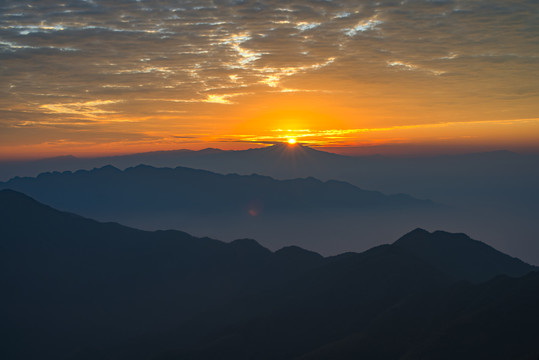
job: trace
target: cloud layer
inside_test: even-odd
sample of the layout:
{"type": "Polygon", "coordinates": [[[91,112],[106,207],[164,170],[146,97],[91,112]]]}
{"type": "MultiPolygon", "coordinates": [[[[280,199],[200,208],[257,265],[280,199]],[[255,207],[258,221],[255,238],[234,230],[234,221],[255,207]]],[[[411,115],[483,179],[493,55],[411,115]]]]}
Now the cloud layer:
{"type": "Polygon", "coordinates": [[[112,143],[190,145],[186,142],[207,142],[227,134],[269,131],[290,122],[324,131],[472,121],[537,118],[539,87],[539,6],[536,1],[472,0],[335,1],[327,0],[278,1],[272,0],[157,1],[67,0],[63,1],[4,1],[0,15],[0,141],[12,149],[24,145],[79,143],[99,145],[112,143]],[[319,119],[314,119],[310,110],[321,112],[319,119]]]}

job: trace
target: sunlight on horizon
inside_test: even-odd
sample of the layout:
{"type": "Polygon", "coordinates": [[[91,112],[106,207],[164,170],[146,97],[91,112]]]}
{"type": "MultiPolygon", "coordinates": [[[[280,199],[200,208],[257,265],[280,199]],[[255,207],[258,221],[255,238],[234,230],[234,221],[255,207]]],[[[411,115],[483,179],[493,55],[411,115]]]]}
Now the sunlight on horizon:
{"type": "Polygon", "coordinates": [[[179,9],[160,2],[127,2],[121,6],[106,6],[106,2],[96,1],[58,3],[17,1],[4,8],[0,16],[3,34],[0,43],[4,68],[0,102],[0,160],[68,155],[82,156],[119,154],[178,149],[199,150],[208,147],[237,150],[285,142],[290,136],[303,145],[324,148],[343,148],[353,151],[376,147],[383,153],[386,146],[421,147],[425,156],[441,143],[445,149],[488,151],[494,149],[539,151],[537,59],[539,54],[531,28],[522,24],[537,24],[534,4],[505,2],[502,6],[482,6],[480,2],[467,2],[464,10],[451,1],[397,2],[388,7],[382,2],[340,2],[330,6],[324,1],[310,1],[291,10],[272,6],[260,11],[258,2],[212,2],[210,7],[187,1],[179,9]]]}

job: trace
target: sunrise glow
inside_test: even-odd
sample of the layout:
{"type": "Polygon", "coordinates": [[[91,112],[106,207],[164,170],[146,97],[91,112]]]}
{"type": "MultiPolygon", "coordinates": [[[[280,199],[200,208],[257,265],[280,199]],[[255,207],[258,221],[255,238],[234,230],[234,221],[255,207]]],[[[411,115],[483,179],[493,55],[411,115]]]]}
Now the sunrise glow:
{"type": "Polygon", "coordinates": [[[532,31],[520,23],[534,24],[533,10],[506,3],[486,9],[476,2],[402,2],[388,7],[381,3],[348,2],[329,6],[324,2],[312,2],[300,8],[290,4],[259,11],[255,1],[230,5],[204,1],[169,7],[150,2],[132,2],[120,7],[109,1],[90,1],[73,4],[44,4],[19,1],[3,7],[0,18],[3,63],[0,130],[0,160],[65,155],[88,156],[177,149],[241,149],[273,145],[293,136],[305,145],[349,153],[419,153],[496,150],[539,151],[538,69],[534,61],[539,55],[532,31]],[[306,132],[274,132],[286,128],[310,130],[306,132]]]}

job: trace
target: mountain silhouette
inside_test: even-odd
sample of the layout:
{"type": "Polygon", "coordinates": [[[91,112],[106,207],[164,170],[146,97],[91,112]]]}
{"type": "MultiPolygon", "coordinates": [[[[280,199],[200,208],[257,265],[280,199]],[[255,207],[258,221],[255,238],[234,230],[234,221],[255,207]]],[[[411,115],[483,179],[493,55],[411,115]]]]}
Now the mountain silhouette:
{"type": "Polygon", "coordinates": [[[333,219],[321,216],[309,219],[298,219],[299,224],[289,221],[290,217],[280,218],[278,222],[253,221],[249,224],[230,219],[213,218],[209,220],[180,217],[168,213],[150,217],[143,215],[135,217],[106,216],[102,213],[86,213],[81,209],[64,207],[50,199],[36,197],[58,207],[105,221],[119,221],[127,225],[151,229],[178,228],[195,234],[231,239],[239,237],[254,237],[273,249],[290,244],[302,245],[326,254],[333,254],[350,249],[360,252],[388,238],[394,238],[415,227],[433,230],[441,228],[473,234],[477,239],[488,239],[490,244],[527,261],[539,264],[539,224],[536,220],[539,210],[539,193],[536,185],[539,181],[539,156],[535,154],[519,154],[504,150],[480,153],[407,157],[401,156],[345,156],[331,153],[300,144],[292,145],[280,144],[264,148],[226,151],[217,149],[160,151],[127,155],[89,158],[62,157],[30,161],[0,162],[0,181],[6,181],[15,176],[36,176],[42,172],[88,170],[111,164],[121,170],[143,164],[158,167],[188,167],[226,174],[250,175],[254,173],[282,180],[313,177],[322,181],[335,180],[344,181],[363,189],[380,191],[386,194],[404,194],[446,205],[453,211],[413,213],[408,211],[373,217],[342,216],[347,220],[342,222],[337,215],[333,219]],[[338,239],[331,247],[322,240],[332,235],[326,229],[333,229],[338,239]],[[291,242],[302,230],[307,229],[305,236],[310,242],[291,242]],[[277,228],[288,228],[290,232],[279,232],[277,228]],[[214,225],[210,227],[203,225],[209,221],[214,225]],[[327,226],[323,228],[318,225],[325,222],[327,226]]]}
{"type": "Polygon", "coordinates": [[[390,245],[382,245],[361,253],[346,253],[328,258],[297,247],[287,247],[273,253],[249,238],[226,243],[208,238],[197,238],[180,231],[142,231],[111,223],[103,223],[56,210],[16,191],[2,190],[0,194],[0,283],[4,292],[0,302],[1,314],[2,358],[12,359],[214,359],[377,358],[381,359],[456,358],[528,359],[539,354],[537,345],[539,312],[539,277],[536,268],[504,255],[461,234],[415,230],[390,245]],[[474,256],[480,266],[463,271],[452,266],[457,253],[447,253],[448,261],[444,263],[442,254],[453,241],[464,259],[474,256]],[[499,275],[489,280],[472,283],[462,279],[476,280],[486,274],[499,275]],[[485,259],[501,257],[500,266],[494,267],[485,259]],[[523,277],[516,277],[515,268],[522,272],[523,277]]]}
{"type": "Polygon", "coordinates": [[[204,149],[199,151],[183,150],[159,151],[127,155],[95,158],[78,158],[71,156],[29,161],[0,162],[0,180],[6,181],[15,176],[35,176],[44,172],[89,169],[110,165],[124,169],[142,164],[158,167],[188,167],[222,173],[234,173],[248,175],[255,173],[281,179],[313,177],[323,180],[335,179],[351,183],[362,188],[392,193],[403,193],[444,203],[476,206],[485,202],[537,209],[538,195],[534,190],[534,185],[539,179],[539,158],[536,154],[522,155],[505,150],[457,155],[442,155],[425,157],[353,156],[344,156],[315,149],[305,145],[276,144],[268,147],[243,150],[204,149]]]}
{"type": "Polygon", "coordinates": [[[530,272],[530,266],[518,259],[509,256],[498,251],[486,244],[472,239],[464,234],[454,234],[442,231],[437,231],[430,233],[422,229],[416,229],[397,240],[394,245],[415,256],[427,262],[457,280],[465,280],[473,282],[479,282],[487,280],[501,274],[518,277],[530,272]]]}
{"type": "Polygon", "coordinates": [[[305,145],[276,144],[268,147],[243,150],[204,149],[199,151],[183,150],[159,151],[136,154],[95,158],[78,158],[71,156],[29,161],[0,162],[0,179],[5,181],[16,176],[35,176],[43,172],[89,169],[110,165],[123,169],[143,164],[158,167],[173,167],[182,166],[222,173],[236,173],[246,175],[254,173],[273,177],[277,179],[287,179],[310,176],[323,180],[335,179],[351,183],[362,188],[382,191],[386,193],[404,193],[441,202],[457,203],[463,200],[468,204],[490,199],[519,201],[520,205],[534,206],[537,194],[533,193],[533,199],[522,199],[512,195],[530,193],[539,175],[537,168],[539,157],[535,155],[523,155],[504,150],[481,153],[419,157],[361,156],[344,156],[315,149],[305,145]]]}
{"type": "Polygon", "coordinates": [[[57,351],[75,351],[79,346],[90,345],[92,341],[102,342],[119,331],[126,338],[150,331],[164,331],[200,312],[210,310],[239,296],[260,282],[275,283],[282,276],[292,276],[316,265],[309,252],[297,248],[296,259],[283,261],[283,254],[274,254],[251,240],[238,240],[229,244],[208,238],[196,238],[179,231],[165,231],[149,232],[128,228],[115,223],[101,223],[72,214],[58,211],[17,192],[3,189],[0,193],[1,284],[6,291],[1,301],[4,322],[1,334],[14,341],[11,352],[23,358],[34,358],[42,353],[54,358],[57,351]],[[63,338],[61,345],[55,338],[63,338]]]}
{"type": "Polygon", "coordinates": [[[143,164],[158,167],[175,167],[180,166],[197,168],[224,173],[236,173],[249,174],[253,173],[268,174],[269,169],[280,170],[281,174],[286,174],[285,178],[305,177],[312,176],[301,169],[308,167],[326,165],[327,161],[335,162],[348,157],[317,150],[310,147],[299,144],[292,146],[285,144],[278,144],[263,148],[258,148],[243,150],[223,150],[211,148],[196,151],[183,149],[178,150],[158,151],[126,155],[91,158],[79,158],[72,156],[65,156],[27,161],[8,161],[0,162],[0,180],[7,180],[16,176],[35,176],[43,172],[58,171],[73,171],[81,169],[89,169],[111,165],[123,169],[143,164]]]}
{"type": "Polygon", "coordinates": [[[159,168],[141,165],[122,171],[110,165],[88,171],[43,173],[35,178],[15,178],[5,183],[0,183],[0,188],[9,188],[27,193],[36,198],[60,208],[85,214],[94,214],[110,212],[150,212],[183,211],[191,213],[221,213],[256,216],[266,212],[301,211],[343,209],[361,209],[359,210],[394,209],[433,206],[432,202],[413,198],[405,195],[385,195],[379,192],[363,190],[347,183],[334,180],[323,182],[313,178],[286,180],[276,180],[266,176],[252,175],[244,176],[233,174],[225,175],[182,167],[170,168],[159,168]]]}
{"type": "MultiPolygon", "coordinates": [[[[159,168],[143,165],[121,170],[109,165],[87,171],[43,173],[34,178],[14,178],[0,186],[23,192],[54,207],[103,221],[112,221],[147,230],[164,229],[180,229],[196,235],[223,238],[229,240],[246,237],[255,238],[272,250],[291,245],[306,247],[329,254],[336,254],[344,249],[363,250],[377,240],[358,235],[357,231],[377,221],[391,216],[417,218],[419,213],[435,214],[444,208],[427,200],[421,200],[405,195],[386,195],[376,191],[368,191],[344,182],[332,180],[323,182],[314,178],[280,180],[258,175],[223,175],[207,171],[181,167],[173,168],[159,168]],[[338,236],[337,241],[326,242],[328,236],[338,236]],[[354,241],[358,245],[350,246],[354,241]]],[[[403,231],[408,230],[408,226],[402,225],[403,231]]]]}

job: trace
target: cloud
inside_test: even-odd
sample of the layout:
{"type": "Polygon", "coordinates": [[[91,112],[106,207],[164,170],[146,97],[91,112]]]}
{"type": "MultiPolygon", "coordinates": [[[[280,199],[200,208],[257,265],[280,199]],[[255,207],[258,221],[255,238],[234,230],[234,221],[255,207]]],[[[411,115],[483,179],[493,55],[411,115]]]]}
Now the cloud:
{"type": "Polygon", "coordinates": [[[120,100],[92,100],[94,101],[78,102],[68,103],[46,104],[39,106],[46,112],[58,114],[68,114],[79,115],[92,118],[98,117],[100,115],[105,114],[109,114],[114,113],[114,111],[106,110],[100,108],[107,105],[114,104],[120,102],[120,100]]]}
{"type": "Polygon", "coordinates": [[[345,34],[350,37],[352,37],[361,32],[363,32],[376,29],[377,26],[383,23],[383,21],[377,20],[375,15],[373,18],[367,20],[363,20],[361,21],[351,28],[344,29],[345,34]]]}
{"type": "MultiPolygon", "coordinates": [[[[186,124],[201,115],[218,118],[222,115],[213,104],[224,104],[230,109],[254,107],[250,99],[274,99],[275,94],[325,94],[344,108],[352,108],[356,119],[370,106],[369,114],[385,114],[394,105],[394,112],[375,119],[388,125],[423,116],[419,121],[428,122],[430,116],[468,121],[474,117],[488,120],[497,113],[510,117],[531,117],[537,114],[536,98],[539,94],[539,50],[536,43],[539,32],[539,17],[534,0],[481,0],[475,1],[375,0],[311,1],[169,0],[115,1],[31,1],[2,1],[0,16],[0,108],[2,125],[38,122],[71,121],[77,127],[81,118],[100,119],[104,125],[107,118],[150,118],[151,114],[182,114],[181,121],[186,124]],[[473,115],[463,117],[460,108],[473,115]],[[419,114],[420,105],[429,115],[419,114]]],[[[227,121],[244,115],[239,112],[227,117],[227,121]]]]}

